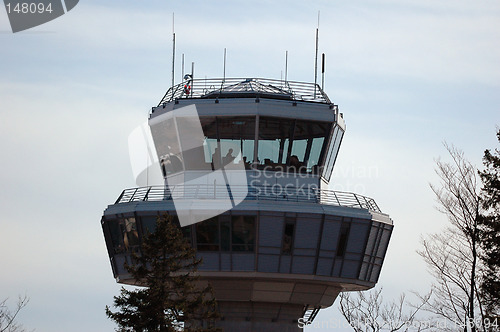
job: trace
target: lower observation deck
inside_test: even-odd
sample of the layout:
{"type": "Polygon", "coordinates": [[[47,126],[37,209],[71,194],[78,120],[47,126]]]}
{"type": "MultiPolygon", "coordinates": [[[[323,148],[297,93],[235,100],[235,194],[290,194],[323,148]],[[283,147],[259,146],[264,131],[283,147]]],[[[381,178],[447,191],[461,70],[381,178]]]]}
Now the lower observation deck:
{"type": "MultiPolygon", "coordinates": [[[[243,201],[228,211],[197,224],[183,227],[183,231],[204,261],[200,271],[213,272],[254,272],[277,273],[273,277],[282,278],[283,274],[304,275],[337,280],[345,278],[342,288],[351,290],[372,287],[377,281],[393,226],[392,220],[382,212],[373,199],[353,193],[313,189],[304,189],[291,187],[279,188],[271,186],[231,186],[232,195],[237,196],[240,191],[247,193],[243,201]]],[[[190,208],[195,212],[217,204],[218,200],[228,200],[227,186],[196,185],[192,186],[181,185],[172,187],[154,186],[125,189],[113,205],[108,206],[101,220],[115,277],[127,284],[128,276],[123,266],[132,250],[138,250],[142,234],[153,228],[157,217],[166,214],[177,216],[176,205],[181,201],[191,202],[190,208]]]]}
{"type": "MultiPolygon", "coordinates": [[[[197,251],[197,256],[204,259],[197,272],[212,285],[222,314],[225,318],[223,325],[231,330],[256,320],[271,327],[258,326],[260,331],[297,331],[297,318],[304,317],[314,318],[314,314],[306,314],[332,305],[340,291],[366,290],[373,287],[378,280],[393,226],[392,220],[382,212],[373,199],[353,193],[286,187],[281,189],[273,186],[252,186],[244,187],[232,186],[230,192],[237,197],[242,192],[247,195],[241,203],[228,210],[206,220],[182,228],[184,235],[197,251]],[[277,327],[276,322],[281,322],[290,328],[277,327]]],[[[182,185],[171,188],[160,186],[134,188],[124,190],[115,203],[105,210],[101,221],[113,272],[117,282],[136,285],[137,281],[132,279],[124,267],[125,262],[131,264],[131,254],[140,252],[141,237],[154,229],[157,217],[167,213],[177,219],[176,204],[181,200],[191,203],[191,208],[194,212],[209,208],[220,200],[227,200],[228,187],[224,186],[197,185],[193,186],[182,185]]]]}

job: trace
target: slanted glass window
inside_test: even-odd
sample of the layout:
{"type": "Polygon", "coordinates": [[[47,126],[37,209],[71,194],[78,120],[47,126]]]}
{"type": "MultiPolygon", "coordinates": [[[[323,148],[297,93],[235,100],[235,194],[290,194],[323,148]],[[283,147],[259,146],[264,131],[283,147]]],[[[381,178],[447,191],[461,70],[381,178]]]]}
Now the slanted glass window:
{"type": "Polygon", "coordinates": [[[334,135],[332,136],[332,140],[329,147],[330,151],[328,153],[328,159],[326,162],[325,167],[325,171],[323,175],[328,181],[330,179],[333,169],[338,153],[344,132],[341,128],[337,126],[334,131],[334,135]]]}
{"type": "Polygon", "coordinates": [[[221,245],[221,251],[230,251],[231,249],[231,217],[228,215],[220,215],[219,218],[220,225],[221,245]]]}
{"type": "Polygon", "coordinates": [[[197,249],[200,251],[219,251],[219,237],[218,222],[217,217],[214,217],[196,224],[196,233],[197,249]]]}
{"type": "Polygon", "coordinates": [[[329,163],[331,158],[332,152],[332,147],[336,138],[337,133],[339,130],[339,126],[334,126],[328,145],[326,157],[324,158],[323,171],[322,176],[328,180],[329,180],[330,176],[327,176],[327,171],[329,163]]]}
{"type": "Polygon", "coordinates": [[[154,140],[162,171],[164,176],[182,171],[184,168],[181,151],[181,148],[179,144],[179,139],[174,118],[172,118],[153,124],[150,127],[152,136],[154,140]]]}
{"type": "Polygon", "coordinates": [[[280,118],[264,117],[259,118],[259,131],[258,154],[258,163],[262,165],[269,166],[265,169],[272,169],[278,166],[284,166],[287,160],[289,147],[292,134],[293,120],[289,120],[280,118]]]}
{"type": "Polygon", "coordinates": [[[125,251],[125,248],[123,242],[123,233],[121,225],[120,225],[118,220],[110,220],[105,223],[108,225],[110,233],[113,249],[114,253],[117,254],[121,253],[125,251]]]}
{"type": "Polygon", "coordinates": [[[232,216],[232,251],[254,251],[255,239],[255,216],[232,216]]]}
{"type": "Polygon", "coordinates": [[[280,118],[266,117],[261,117],[259,121],[258,159],[260,165],[269,166],[265,168],[269,170],[285,169],[284,166],[287,165],[287,170],[291,172],[316,172],[323,162],[322,159],[326,146],[326,139],[332,124],[328,122],[297,120],[289,120],[280,118]]]}
{"type": "Polygon", "coordinates": [[[216,117],[200,117],[200,121],[205,138],[203,145],[204,155],[206,163],[212,164],[212,157],[218,145],[217,140],[217,134],[216,117]]]}
{"type": "Polygon", "coordinates": [[[244,164],[248,166],[253,162],[254,156],[255,123],[255,117],[217,117],[218,132],[218,136],[220,140],[220,153],[222,165],[229,165],[229,169],[231,164],[244,164]]]}
{"type": "Polygon", "coordinates": [[[141,219],[142,231],[143,234],[153,233],[156,229],[157,216],[150,216],[144,217],[144,216],[139,219],[141,219]]]}
{"type": "Polygon", "coordinates": [[[348,223],[343,223],[341,226],[336,256],[339,257],[343,257],[345,254],[348,238],[349,232],[349,228],[350,228],[348,223]]]}
{"type": "Polygon", "coordinates": [[[325,136],[319,137],[314,137],[313,139],[309,140],[308,144],[307,151],[309,151],[309,155],[306,162],[307,164],[307,170],[310,171],[314,171],[320,166],[321,162],[320,160],[323,147],[326,147],[325,143],[326,139],[326,134],[325,136]]]}
{"type": "Polygon", "coordinates": [[[288,218],[288,216],[285,220],[285,224],[283,236],[282,247],[282,253],[286,255],[290,255],[292,253],[293,243],[295,224],[295,218],[288,218]]]}
{"type": "Polygon", "coordinates": [[[255,241],[256,227],[255,216],[231,216],[229,214],[211,218],[195,225],[197,250],[202,251],[224,251],[253,252],[255,247],[255,241]]]}
{"type": "Polygon", "coordinates": [[[205,162],[211,164],[212,169],[219,169],[224,165],[237,164],[244,164],[248,169],[254,158],[255,121],[255,117],[200,117],[201,122],[205,137],[203,147],[205,162]]]}
{"type": "Polygon", "coordinates": [[[189,226],[187,226],[181,227],[181,231],[183,235],[183,236],[190,245],[192,246],[192,228],[190,224],[189,226]]]}
{"type": "Polygon", "coordinates": [[[298,171],[303,172],[310,172],[321,166],[321,161],[322,153],[325,148],[325,143],[331,124],[327,122],[309,121],[297,120],[295,125],[290,160],[289,165],[298,171]]]}
{"type": "Polygon", "coordinates": [[[123,233],[123,243],[126,251],[130,252],[138,250],[140,243],[135,218],[126,218],[120,220],[120,227],[123,233]]]}
{"type": "Polygon", "coordinates": [[[211,170],[211,165],[205,161],[204,154],[204,148],[205,136],[203,132],[200,132],[200,121],[199,117],[189,116],[184,117],[180,116],[176,118],[176,127],[179,137],[179,141],[182,151],[182,161],[185,171],[198,170],[211,170]]]}

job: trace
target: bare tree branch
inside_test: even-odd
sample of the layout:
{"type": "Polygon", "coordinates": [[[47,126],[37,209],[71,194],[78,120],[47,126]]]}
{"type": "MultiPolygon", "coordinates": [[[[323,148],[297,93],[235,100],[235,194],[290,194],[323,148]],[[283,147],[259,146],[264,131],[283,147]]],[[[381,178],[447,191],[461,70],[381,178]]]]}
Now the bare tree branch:
{"type": "Polygon", "coordinates": [[[418,331],[423,331],[432,328],[427,324],[422,323],[417,320],[417,314],[426,305],[430,298],[430,293],[422,297],[419,296],[420,304],[416,305],[407,302],[405,293],[401,294],[398,300],[385,303],[382,294],[382,288],[369,291],[361,292],[356,292],[354,296],[346,292],[341,293],[339,310],[354,330],[355,332],[404,331],[408,331],[411,329],[418,331]]]}
{"type": "Polygon", "coordinates": [[[428,235],[421,240],[422,249],[417,252],[424,260],[435,281],[432,287],[434,296],[424,309],[446,320],[457,330],[457,326],[466,331],[475,332],[481,324],[477,324],[477,312],[481,321],[483,320],[483,312],[480,307],[481,300],[480,295],[477,291],[476,282],[482,277],[477,273],[480,267],[479,256],[479,240],[478,221],[480,217],[481,205],[479,182],[475,167],[465,158],[464,153],[452,145],[444,143],[451,159],[450,163],[436,160],[436,173],[441,180],[439,185],[430,185],[438,203],[438,210],[446,215],[450,224],[445,230],[439,233],[428,235]]]}
{"type": "Polygon", "coordinates": [[[16,308],[12,311],[6,306],[7,298],[0,302],[0,332],[22,332],[27,331],[20,324],[15,321],[19,313],[29,302],[29,298],[25,295],[24,297],[19,296],[16,308]]]}

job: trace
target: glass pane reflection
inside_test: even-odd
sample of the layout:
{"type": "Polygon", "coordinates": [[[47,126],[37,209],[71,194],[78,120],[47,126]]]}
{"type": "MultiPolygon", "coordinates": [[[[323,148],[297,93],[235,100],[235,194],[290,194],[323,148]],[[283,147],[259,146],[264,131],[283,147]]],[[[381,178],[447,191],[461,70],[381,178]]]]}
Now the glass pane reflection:
{"type": "Polygon", "coordinates": [[[219,169],[224,165],[239,164],[245,164],[248,169],[254,158],[255,117],[201,117],[200,119],[205,137],[203,145],[204,157],[205,162],[211,164],[212,169],[219,169]]]}
{"type": "Polygon", "coordinates": [[[293,120],[289,120],[285,119],[268,117],[261,117],[259,120],[258,158],[257,163],[261,165],[269,166],[268,169],[273,167],[286,165],[290,141],[292,136],[293,120]]]}
{"type": "Polygon", "coordinates": [[[221,215],[207,220],[206,220],[195,225],[196,237],[196,246],[199,251],[237,251],[254,252],[256,229],[255,216],[237,216],[221,215]]]}

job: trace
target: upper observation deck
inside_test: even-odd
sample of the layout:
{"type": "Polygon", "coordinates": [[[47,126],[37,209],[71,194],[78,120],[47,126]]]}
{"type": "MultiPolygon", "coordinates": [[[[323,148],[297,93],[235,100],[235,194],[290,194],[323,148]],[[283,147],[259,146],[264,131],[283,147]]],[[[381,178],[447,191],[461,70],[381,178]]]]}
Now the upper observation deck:
{"type": "Polygon", "coordinates": [[[266,98],[284,100],[312,102],[333,105],[328,97],[318,84],[311,83],[258,78],[211,78],[209,79],[190,79],[176,85],[168,89],[168,90],[157,106],[179,99],[195,98],[208,99],[237,98],[261,97],[266,98]]]}
{"type": "Polygon", "coordinates": [[[259,78],[193,79],[189,75],[185,81],[170,88],[150,114],[149,123],[164,177],[171,176],[184,171],[215,171],[228,164],[231,169],[241,165],[241,170],[254,170],[271,172],[270,177],[280,172],[310,174],[316,179],[301,182],[315,181],[319,187],[320,176],[326,184],[330,179],[345,129],[345,123],[337,105],[333,104],[318,84],[259,78]]]}

